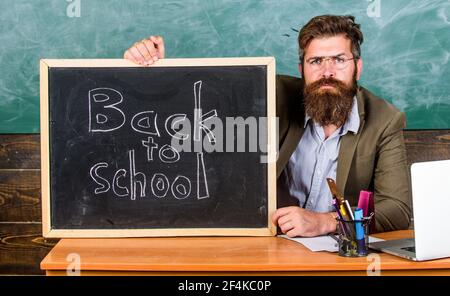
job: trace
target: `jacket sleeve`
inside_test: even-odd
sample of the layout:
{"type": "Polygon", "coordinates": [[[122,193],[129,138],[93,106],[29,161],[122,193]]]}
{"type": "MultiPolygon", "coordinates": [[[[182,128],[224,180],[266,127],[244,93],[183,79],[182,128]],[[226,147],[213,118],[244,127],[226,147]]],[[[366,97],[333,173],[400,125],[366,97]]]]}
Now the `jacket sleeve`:
{"type": "Polygon", "coordinates": [[[406,121],[404,113],[398,112],[394,116],[381,135],[377,150],[378,150],[374,178],[375,217],[376,225],[376,230],[380,232],[404,229],[409,228],[411,217],[411,196],[409,172],[408,173],[406,150],[403,135],[403,130],[406,121]]]}

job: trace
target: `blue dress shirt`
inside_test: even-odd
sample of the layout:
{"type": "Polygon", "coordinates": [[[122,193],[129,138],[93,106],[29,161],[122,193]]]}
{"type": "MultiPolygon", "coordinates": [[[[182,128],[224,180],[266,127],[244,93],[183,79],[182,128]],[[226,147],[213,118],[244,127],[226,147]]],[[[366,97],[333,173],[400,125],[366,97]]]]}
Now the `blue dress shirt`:
{"type": "Polygon", "coordinates": [[[309,116],[305,115],[304,132],[300,141],[285,168],[290,195],[298,199],[300,207],[317,212],[329,212],[334,210],[332,203],[332,197],[325,178],[331,178],[336,180],[336,174],[339,150],[341,137],[345,135],[349,132],[356,134],[359,128],[360,122],[356,97],[354,97],[350,115],[345,123],[326,139],[323,128],[312,120],[309,116]]]}

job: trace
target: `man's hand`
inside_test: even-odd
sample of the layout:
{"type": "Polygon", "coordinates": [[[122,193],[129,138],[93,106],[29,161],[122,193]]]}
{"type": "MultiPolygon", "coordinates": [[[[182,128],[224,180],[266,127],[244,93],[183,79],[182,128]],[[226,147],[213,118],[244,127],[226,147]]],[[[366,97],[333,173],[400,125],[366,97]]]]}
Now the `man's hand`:
{"type": "Polygon", "coordinates": [[[148,66],[159,60],[164,58],[165,53],[164,42],[163,38],[159,36],[150,36],[150,38],[139,41],[124,52],[124,58],[130,60],[135,63],[142,65],[148,66]]]}
{"type": "Polygon", "coordinates": [[[336,225],[335,214],[331,212],[325,213],[320,213],[312,212],[296,206],[291,206],[289,207],[279,208],[272,217],[272,222],[276,225],[278,225],[283,233],[290,237],[302,236],[305,237],[312,237],[327,234],[336,231],[336,225]]]}

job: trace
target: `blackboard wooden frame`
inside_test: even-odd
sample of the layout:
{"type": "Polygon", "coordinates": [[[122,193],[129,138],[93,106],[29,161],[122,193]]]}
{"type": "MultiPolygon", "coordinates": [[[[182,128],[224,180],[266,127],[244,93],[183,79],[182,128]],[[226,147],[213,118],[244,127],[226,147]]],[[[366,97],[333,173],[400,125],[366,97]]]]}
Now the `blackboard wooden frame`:
{"type": "Polygon", "coordinates": [[[90,237],[140,237],[163,236],[272,236],[276,234],[276,228],[272,223],[270,217],[276,209],[276,156],[277,138],[275,90],[275,59],[271,57],[252,57],[248,58],[213,58],[191,59],[163,59],[151,67],[188,67],[192,66],[199,67],[230,66],[267,66],[267,88],[268,148],[267,181],[267,198],[268,202],[267,211],[267,226],[262,228],[219,228],[139,229],[56,229],[51,223],[50,168],[49,106],[49,69],[61,67],[107,67],[141,67],[127,60],[121,59],[41,59],[40,64],[40,119],[41,141],[41,167],[42,201],[42,220],[43,236],[51,238],[90,237]]]}

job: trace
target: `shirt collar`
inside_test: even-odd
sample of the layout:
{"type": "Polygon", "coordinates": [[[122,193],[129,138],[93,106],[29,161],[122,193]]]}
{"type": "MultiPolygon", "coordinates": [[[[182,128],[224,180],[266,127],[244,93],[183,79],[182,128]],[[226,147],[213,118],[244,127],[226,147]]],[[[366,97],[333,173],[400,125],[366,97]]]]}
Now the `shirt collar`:
{"type": "MultiPolygon", "coordinates": [[[[358,112],[358,105],[356,96],[354,96],[353,99],[352,108],[349,116],[344,124],[341,128],[341,132],[340,133],[341,135],[345,135],[348,131],[350,131],[355,134],[357,134],[360,124],[360,120],[358,112]]],[[[304,128],[307,128],[306,127],[308,123],[311,118],[308,114],[305,114],[304,128]]]]}
{"type": "Polygon", "coordinates": [[[360,120],[358,110],[358,105],[356,95],[355,97],[354,95],[352,108],[349,116],[346,122],[344,123],[342,131],[344,135],[345,134],[349,131],[350,131],[355,134],[357,134],[360,124],[360,120]]]}

